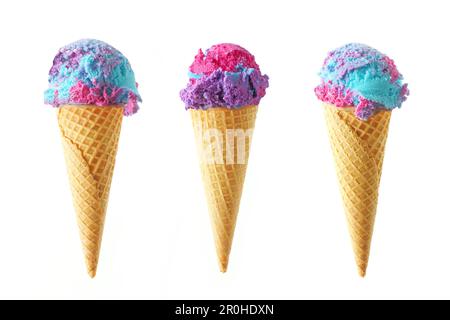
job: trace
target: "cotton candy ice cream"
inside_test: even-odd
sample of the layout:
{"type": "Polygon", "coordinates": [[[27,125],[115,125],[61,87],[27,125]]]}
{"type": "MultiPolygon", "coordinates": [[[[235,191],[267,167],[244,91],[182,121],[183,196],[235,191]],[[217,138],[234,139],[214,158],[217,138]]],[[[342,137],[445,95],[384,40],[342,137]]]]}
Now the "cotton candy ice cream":
{"type": "Polygon", "coordinates": [[[182,90],[180,94],[181,98],[185,104],[186,109],[207,109],[217,107],[224,107],[230,109],[238,109],[245,106],[252,105],[258,105],[268,86],[268,75],[262,75],[253,55],[243,48],[237,45],[231,44],[219,44],[213,46],[204,53],[200,49],[193,63],[189,69],[189,75],[190,79],[186,88],[182,90]]]}
{"type": "Polygon", "coordinates": [[[95,277],[100,256],[102,239],[116,157],[119,144],[123,115],[131,115],[137,112],[140,98],[132,69],[127,59],[117,50],[105,43],[97,40],[81,40],[60,49],[53,61],[53,65],[49,73],[49,87],[45,92],[45,102],[56,107],[58,126],[63,147],[69,181],[88,275],[95,277]]]}
{"type": "Polygon", "coordinates": [[[324,102],[323,108],[341,194],[356,264],[360,276],[365,277],[369,261],[371,244],[377,210],[379,190],[392,110],[401,106],[409,93],[407,85],[402,83],[402,77],[394,63],[390,58],[374,49],[362,44],[349,44],[329,53],[320,72],[322,82],[315,90],[317,97],[324,102]]]}
{"type": "Polygon", "coordinates": [[[358,118],[362,120],[366,120],[374,114],[377,110],[382,109],[390,111],[401,106],[409,93],[407,85],[402,82],[403,78],[392,59],[367,45],[352,43],[346,45],[331,52],[326,59],[320,72],[321,84],[315,88],[315,92],[318,98],[324,102],[339,107],[346,107],[351,106],[355,107],[355,113],[358,118]]]}
{"type": "Polygon", "coordinates": [[[101,41],[89,39],[85,39],[73,43],[61,48],[54,59],[52,68],[49,73],[49,88],[45,92],[44,97],[45,103],[58,107],[64,105],[123,106],[125,115],[131,115],[137,112],[138,104],[141,100],[137,87],[134,74],[129,62],[125,56],[113,47],[101,41]]]}
{"type": "Polygon", "coordinates": [[[189,69],[189,82],[186,88],[181,91],[180,95],[191,117],[200,158],[200,165],[211,222],[219,265],[221,273],[227,271],[247,167],[247,163],[258,109],[258,105],[268,86],[268,76],[262,75],[254,56],[242,47],[232,44],[219,44],[212,47],[204,52],[200,49],[189,69]]]}

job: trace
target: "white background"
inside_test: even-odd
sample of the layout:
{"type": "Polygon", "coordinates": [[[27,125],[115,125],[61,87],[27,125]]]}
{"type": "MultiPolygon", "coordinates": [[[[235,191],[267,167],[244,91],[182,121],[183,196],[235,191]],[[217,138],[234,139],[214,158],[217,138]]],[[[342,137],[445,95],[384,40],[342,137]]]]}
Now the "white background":
{"type": "Polygon", "coordinates": [[[138,298],[153,299],[188,298],[197,299],[236,298],[450,298],[450,153],[448,145],[450,108],[448,97],[449,12],[448,1],[280,1],[83,1],[2,1],[0,5],[0,88],[3,110],[0,122],[0,298],[138,298]],[[43,104],[43,93],[47,85],[47,74],[57,50],[69,42],[88,37],[106,41],[124,53],[132,64],[144,101],[138,114],[124,121],[97,277],[91,281],[85,270],[54,109],[43,104]],[[371,258],[366,279],[359,279],[355,266],[321,107],[312,90],[319,81],[317,73],[328,51],[349,42],[364,42],[391,56],[410,86],[411,95],[400,110],[394,110],[386,152],[371,258]],[[270,76],[270,87],[260,106],[229,270],[225,275],[219,273],[200,175],[190,118],[177,94],[187,84],[187,69],[198,49],[222,42],[232,42],[242,45],[255,55],[262,71],[270,76]]]}

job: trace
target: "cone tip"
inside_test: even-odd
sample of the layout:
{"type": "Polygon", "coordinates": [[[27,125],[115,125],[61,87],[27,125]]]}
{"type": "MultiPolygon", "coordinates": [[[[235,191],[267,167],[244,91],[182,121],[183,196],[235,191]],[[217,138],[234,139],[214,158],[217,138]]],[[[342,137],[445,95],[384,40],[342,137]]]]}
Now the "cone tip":
{"type": "Polygon", "coordinates": [[[366,274],[366,267],[361,267],[361,265],[358,269],[359,276],[362,278],[365,278],[366,274]]]}
{"type": "Polygon", "coordinates": [[[222,273],[226,273],[228,268],[228,261],[220,261],[220,272],[222,273]]]}
{"type": "Polygon", "coordinates": [[[97,270],[97,261],[86,261],[87,271],[87,272],[91,279],[95,278],[97,270]]]}
{"type": "Polygon", "coordinates": [[[92,270],[88,270],[88,275],[89,275],[91,279],[95,278],[96,274],[96,269],[90,269],[92,270]]]}

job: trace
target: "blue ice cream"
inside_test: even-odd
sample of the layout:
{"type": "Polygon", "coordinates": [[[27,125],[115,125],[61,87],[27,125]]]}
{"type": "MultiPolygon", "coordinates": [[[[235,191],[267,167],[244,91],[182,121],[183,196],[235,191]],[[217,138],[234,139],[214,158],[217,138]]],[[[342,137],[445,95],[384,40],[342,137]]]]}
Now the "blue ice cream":
{"type": "Polygon", "coordinates": [[[138,104],[141,100],[137,87],[134,74],[129,62],[125,56],[113,47],[101,41],[89,39],[85,39],[70,44],[60,49],[53,61],[53,65],[49,73],[49,88],[45,92],[44,97],[45,103],[57,107],[61,105],[89,105],[104,106],[123,105],[124,115],[131,115],[137,112],[138,104]]]}
{"type": "Polygon", "coordinates": [[[315,88],[315,93],[320,100],[338,107],[355,107],[355,113],[358,118],[362,120],[367,120],[378,109],[385,109],[390,111],[395,108],[399,108],[409,93],[407,85],[402,83],[403,78],[397,69],[392,59],[376,50],[364,44],[351,43],[346,45],[331,52],[326,59],[320,72],[321,84],[315,88]]]}

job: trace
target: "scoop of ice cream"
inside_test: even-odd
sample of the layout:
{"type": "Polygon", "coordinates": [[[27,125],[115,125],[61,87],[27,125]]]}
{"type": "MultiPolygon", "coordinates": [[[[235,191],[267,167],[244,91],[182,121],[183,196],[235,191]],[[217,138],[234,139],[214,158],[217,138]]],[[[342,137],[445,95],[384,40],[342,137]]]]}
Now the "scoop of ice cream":
{"type": "Polygon", "coordinates": [[[397,69],[392,59],[367,45],[351,43],[329,53],[320,72],[321,84],[315,88],[315,93],[320,100],[338,107],[354,106],[356,116],[362,120],[366,120],[375,112],[379,109],[385,109],[390,111],[395,108],[399,108],[409,93],[407,85],[402,83],[403,78],[397,69]]]}
{"type": "Polygon", "coordinates": [[[131,115],[137,112],[141,98],[138,92],[134,74],[129,62],[126,57],[113,47],[101,41],[89,39],[85,39],[70,44],[60,49],[54,60],[49,73],[49,87],[45,92],[44,97],[45,103],[57,107],[61,105],[94,105],[98,106],[123,105],[125,115],[131,115]]]}
{"type": "Polygon", "coordinates": [[[253,55],[243,48],[237,45],[231,44],[221,44],[213,46],[204,53],[200,49],[189,69],[189,75],[190,79],[187,87],[180,92],[181,98],[185,104],[186,109],[206,109],[214,107],[222,107],[234,109],[249,105],[258,105],[268,86],[268,75],[262,75],[253,55]]]}
{"type": "Polygon", "coordinates": [[[220,44],[213,46],[207,50],[205,55],[201,49],[199,51],[189,69],[193,74],[202,75],[209,75],[218,69],[225,71],[234,71],[237,65],[241,65],[246,67],[255,69],[259,71],[259,66],[256,64],[254,56],[249,53],[246,49],[234,44],[220,44]]]}

